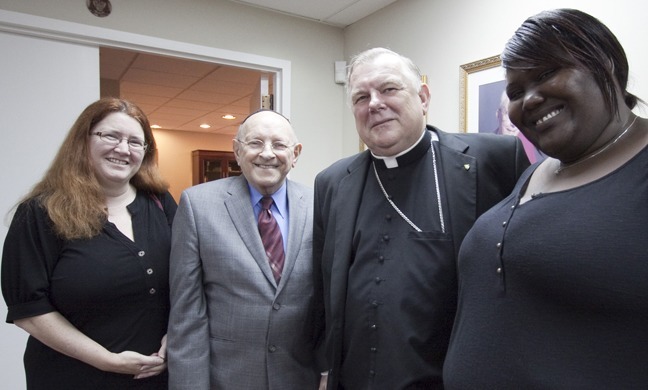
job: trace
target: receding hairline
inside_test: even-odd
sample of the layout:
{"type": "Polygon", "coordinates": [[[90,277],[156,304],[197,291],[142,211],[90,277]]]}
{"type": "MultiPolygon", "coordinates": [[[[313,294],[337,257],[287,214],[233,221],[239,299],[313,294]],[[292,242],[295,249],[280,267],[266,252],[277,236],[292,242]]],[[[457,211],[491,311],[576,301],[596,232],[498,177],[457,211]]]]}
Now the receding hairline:
{"type": "Polygon", "coordinates": [[[286,122],[290,130],[289,133],[290,137],[294,142],[298,142],[296,134],[290,120],[280,113],[276,111],[269,109],[260,109],[248,115],[241,123],[238,128],[236,135],[236,139],[241,139],[242,136],[247,130],[249,123],[248,123],[251,118],[258,115],[258,114],[269,113],[275,114],[286,122]]]}
{"type": "Polygon", "coordinates": [[[422,86],[421,73],[417,65],[409,58],[386,48],[379,47],[366,50],[353,57],[348,69],[346,81],[347,81],[346,86],[347,97],[350,98],[353,92],[351,85],[351,79],[355,71],[358,66],[372,63],[384,56],[396,59],[406,79],[410,82],[412,87],[418,92],[420,91],[422,86]]]}

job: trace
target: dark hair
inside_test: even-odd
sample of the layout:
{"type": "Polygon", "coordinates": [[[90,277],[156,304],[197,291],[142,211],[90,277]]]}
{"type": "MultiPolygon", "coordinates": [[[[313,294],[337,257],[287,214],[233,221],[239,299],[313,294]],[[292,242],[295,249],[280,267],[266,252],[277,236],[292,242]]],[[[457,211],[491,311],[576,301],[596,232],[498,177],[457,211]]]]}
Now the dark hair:
{"type": "Polygon", "coordinates": [[[618,105],[615,78],[623,92],[624,102],[631,110],[641,100],[626,90],[628,81],[629,67],[625,51],[615,36],[602,22],[590,15],[576,9],[556,9],[542,12],[528,18],[517,30],[507,43],[501,56],[504,69],[514,69],[519,70],[555,66],[567,68],[578,68],[591,73],[604,96],[605,104],[611,113],[618,114],[618,105]]]}

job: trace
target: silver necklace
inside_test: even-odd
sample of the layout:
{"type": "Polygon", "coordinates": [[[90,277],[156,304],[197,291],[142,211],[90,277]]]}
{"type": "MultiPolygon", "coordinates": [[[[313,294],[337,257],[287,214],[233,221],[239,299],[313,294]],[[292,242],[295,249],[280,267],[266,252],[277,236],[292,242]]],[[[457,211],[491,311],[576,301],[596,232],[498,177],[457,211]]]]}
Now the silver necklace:
{"type": "Polygon", "coordinates": [[[638,117],[639,116],[635,116],[634,120],[617,136],[611,141],[601,147],[597,150],[586,156],[579,159],[572,163],[564,164],[561,162],[558,168],[554,172],[555,175],[559,175],[563,170],[573,167],[582,163],[602,153],[613,145],[623,137],[635,123],[638,117]]]}
{"type": "MultiPolygon", "coordinates": [[[[412,228],[418,232],[422,232],[422,230],[409,219],[395,204],[387,193],[381,181],[376,168],[375,162],[372,162],[372,164],[376,179],[385,197],[388,202],[404,221],[409,224],[412,228]]],[[[434,177],[435,181],[435,186],[438,204],[438,208],[440,219],[440,224],[442,232],[445,233],[445,227],[440,195],[440,190],[437,167],[435,151],[431,139],[430,149],[432,153],[434,177]]]]}

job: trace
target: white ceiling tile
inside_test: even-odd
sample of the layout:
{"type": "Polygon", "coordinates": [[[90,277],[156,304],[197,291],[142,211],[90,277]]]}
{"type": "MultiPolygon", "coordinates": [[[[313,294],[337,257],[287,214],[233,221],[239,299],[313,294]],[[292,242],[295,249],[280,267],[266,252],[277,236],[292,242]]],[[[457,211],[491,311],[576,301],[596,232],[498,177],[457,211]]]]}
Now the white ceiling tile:
{"type": "Polygon", "coordinates": [[[138,69],[130,68],[123,76],[121,80],[123,82],[138,82],[142,84],[158,85],[179,88],[188,88],[199,80],[198,77],[172,73],[166,73],[142,69],[138,69]]]}
{"type": "Polygon", "coordinates": [[[184,59],[150,54],[139,54],[134,61],[132,65],[132,69],[142,69],[156,72],[189,76],[200,78],[204,77],[222,65],[213,63],[198,61],[188,61],[184,59]]]}
{"type": "Polygon", "coordinates": [[[338,13],[329,15],[324,21],[337,25],[347,26],[365,17],[370,14],[375,12],[399,0],[358,0],[349,5],[349,7],[338,13]]]}
{"type": "Polygon", "coordinates": [[[122,90],[121,97],[134,103],[139,106],[141,104],[145,104],[159,106],[170,100],[164,97],[157,96],[151,95],[147,95],[136,93],[124,93],[122,90]]]}

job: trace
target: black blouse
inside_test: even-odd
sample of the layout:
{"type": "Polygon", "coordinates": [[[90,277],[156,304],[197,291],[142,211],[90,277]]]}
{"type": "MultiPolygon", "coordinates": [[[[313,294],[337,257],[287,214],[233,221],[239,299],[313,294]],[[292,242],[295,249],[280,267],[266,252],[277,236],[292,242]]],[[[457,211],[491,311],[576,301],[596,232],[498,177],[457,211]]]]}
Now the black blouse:
{"type": "MultiPolygon", "coordinates": [[[[170,245],[171,224],[177,205],[169,193],[158,195],[160,205],[146,193],[138,192],[135,201],[128,206],[132,219],[135,242],[123,235],[114,224],[107,222],[99,235],[90,239],[64,240],[57,237],[45,209],[33,200],[19,205],[5,240],[2,258],[2,292],[8,307],[7,322],[58,311],[80,331],[112,352],[133,351],[149,355],[159,350],[161,340],[166,331],[169,309],[168,268],[170,245]]],[[[144,380],[133,380],[131,376],[103,372],[59,353],[30,337],[25,354],[25,364],[28,388],[51,388],[53,382],[64,388],[132,388],[145,388],[148,383],[154,388],[166,387],[166,375],[144,380]]]]}
{"type": "Polygon", "coordinates": [[[644,389],[648,388],[648,205],[648,147],[616,171],[595,181],[572,189],[537,195],[520,206],[519,201],[533,169],[525,173],[511,195],[479,218],[461,245],[458,267],[460,286],[458,312],[443,373],[446,389],[644,389]]]}

